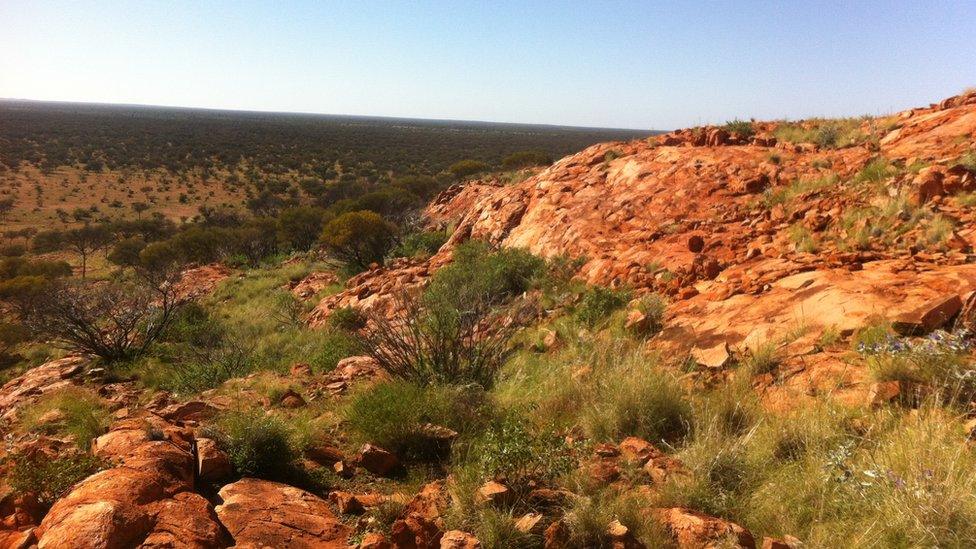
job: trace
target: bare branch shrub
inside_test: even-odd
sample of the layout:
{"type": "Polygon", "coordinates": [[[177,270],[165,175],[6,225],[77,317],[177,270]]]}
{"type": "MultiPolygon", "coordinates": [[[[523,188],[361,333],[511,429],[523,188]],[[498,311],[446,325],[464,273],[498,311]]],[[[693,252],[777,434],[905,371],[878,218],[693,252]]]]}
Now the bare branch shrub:
{"type": "Polygon", "coordinates": [[[129,359],[142,354],[157,340],[171,322],[175,312],[186,300],[177,295],[171,279],[155,285],[145,278],[135,282],[57,280],[50,283],[44,292],[36,292],[16,304],[24,323],[35,335],[49,339],[67,349],[113,361],[129,359]]]}
{"type": "Polygon", "coordinates": [[[490,299],[473,299],[460,308],[449,301],[439,300],[426,295],[400,293],[394,298],[396,315],[392,318],[374,312],[368,313],[370,329],[360,331],[359,336],[366,353],[375,359],[391,376],[421,383],[475,383],[489,388],[509,353],[508,341],[517,326],[493,307],[490,299]]]}

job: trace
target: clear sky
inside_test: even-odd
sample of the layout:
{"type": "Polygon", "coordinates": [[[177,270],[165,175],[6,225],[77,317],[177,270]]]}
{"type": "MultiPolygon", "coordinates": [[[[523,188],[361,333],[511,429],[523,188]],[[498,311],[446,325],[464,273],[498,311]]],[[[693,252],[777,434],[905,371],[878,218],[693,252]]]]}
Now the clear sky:
{"type": "Polygon", "coordinates": [[[90,1],[0,0],[0,97],[247,109],[664,129],[732,119],[878,114],[933,102],[976,84],[976,0],[950,2],[802,1],[673,2],[437,1],[158,1],[90,1]]]}

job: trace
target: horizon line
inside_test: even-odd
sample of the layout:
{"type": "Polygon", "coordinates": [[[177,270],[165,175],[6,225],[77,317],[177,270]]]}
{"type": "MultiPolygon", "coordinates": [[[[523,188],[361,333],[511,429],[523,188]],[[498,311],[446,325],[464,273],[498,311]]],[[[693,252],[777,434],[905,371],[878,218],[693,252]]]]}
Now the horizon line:
{"type": "Polygon", "coordinates": [[[266,110],[257,109],[153,104],[143,103],[120,103],[93,101],[59,100],[4,97],[0,97],[0,102],[11,102],[78,105],[87,106],[148,108],[235,113],[310,116],[321,116],[372,119],[410,121],[422,121],[452,123],[522,126],[528,126],[565,129],[665,133],[673,130],[658,129],[585,126],[544,123],[479,120],[447,118],[424,118],[388,115],[347,114],[309,111],[266,110]]]}

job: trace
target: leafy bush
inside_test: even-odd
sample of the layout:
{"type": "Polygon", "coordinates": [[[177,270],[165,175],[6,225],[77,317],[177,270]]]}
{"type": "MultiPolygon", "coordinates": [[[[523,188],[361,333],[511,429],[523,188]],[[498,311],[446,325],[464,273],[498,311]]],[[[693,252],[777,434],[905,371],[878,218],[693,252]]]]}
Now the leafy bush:
{"type": "Polygon", "coordinates": [[[429,257],[438,251],[448,239],[448,233],[441,231],[427,231],[408,234],[390,254],[394,257],[429,257]]]}
{"type": "Polygon", "coordinates": [[[502,167],[509,170],[518,169],[536,166],[547,166],[552,164],[553,160],[551,156],[545,153],[538,151],[520,151],[507,156],[502,160],[502,167]]]}
{"type": "Polygon", "coordinates": [[[22,244],[13,243],[15,244],[7,244],[0,247],[0,257],[19,257],[23,256],[26,252],[26,247],[22,244]]]}
{"type": "Polygon", "coordinates": [[[308,360],[316,373],[324,373],[332,371],[342,359],[360,354],[364,351],[359,339],[340,331],[332,331],[324,336],[324,341],[317,346],[318,351],[308,360]]]}
{"type": "Polygon", "coordinates": [[[471,444],[470,455],[475,457],[482,479],[503,479],[507,486],[518,494],[530,490],[534,483],[549,483],[571,470],[577,463],[574,453],[574,448],[567,444],[565,437],[549,431],[533,432],[528,428],[524,419],[513,413],[504,417],[471,444]]]}
{"type": "Polygon", "coordinates": [[[327,223],[323,229],[320,240],[327,250],[358,268],[367,268],[372,262],[380,263],[394,244],[396,235],[396,227],[374,212],[368,211],[356,211],[343,214],[327,223]]]}
{"type": "Polygon", "coordinates": [[[280,418],[258,411],[226,413],[216,423],[207,430],[227,454],[238,475],[268,479],[283,479],[292,474],[293,463],[301,454],[302,449],[297,446],[295,435],[280,418]]]}
{"type": "Polygon", "coordinates": [[[10,456],[13,465],[7,477],[11,487],[18,493],[34,495],[43,507],[48,508],[69,492],[73,485],[93,474],[104,467],[104,463],[96,457],[79,453],[68,453],[52,457],[41,453],[21,453],[10,456]]]}
{"type": "Polygon", "coordinates": [[[353,332],[363,328],[366,324],[367,318],[359,308],[348,306],[334,310],[330,315],[328,319],[330,326],[338,330],[353,332]]]}
{"type": "Polygon", "coordinates": [[[422,386],[403,381],[392,381],[374,385],[355,394],[344,414],[348,427],[365,442],[371,442],[389,450],[406,459],[435,459],[444,457],[447,448],[436,446],[429,436],[424,435],[421,429],[426,423],[444,427],[463,433],[475,430],[484,422],[487,405],[485,394],[477,388],[446,385],[422,386]]]}
{"type": "Polygon", "coordinates": [[[624,306],[631,299],[628,291],[613,289],[601,286],[591,286],[586,290],[576,308],[575,314],[578,319],[589,327],[593,327],[605,319],[614,311],[624,306]]]}
{"type": "Polygon", "coordinates": [[[449,301],[460,309],[475,299],[497,303],[516,296],[532,288],[540,275],[544,273],[545,261],[523,250],[508,248],[493,250],[487,243],[480,241],[469,241],[459,246],[454,250],[452,263],[436,272],[427,291],[428,299],[449,301]]]}
{"type": "Polygon", "coordinates": [[[70,436],[78,447],[85,450],[89,448],[92,440],[105,432],[109,422],[109,415],[106,405],[97,395],[86,389],[79,387],[71,387],[47,395],[23,410],[21,419],[25,428],[31,431],[70,436]]]}
{"type": "Polygon", "coordinates": [[[460,179],[487,171],[491,168],[487,163],[481,161],[468,159],[459,161],[451,165],[447,170],[457,178],[460,179]]]}
{"type": "Polygon", "coordinates": [[[293,207],[282,211],[277,220],[280,239],[292,249],[304,251],[309,250],[316,242],[323,229],[326,214],[324,209],[313,207],[293,207]]]}

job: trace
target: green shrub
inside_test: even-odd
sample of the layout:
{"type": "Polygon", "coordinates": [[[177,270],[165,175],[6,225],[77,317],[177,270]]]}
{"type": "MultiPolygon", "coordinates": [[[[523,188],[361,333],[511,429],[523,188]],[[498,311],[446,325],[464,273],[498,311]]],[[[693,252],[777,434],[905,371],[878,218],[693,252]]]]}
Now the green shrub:
{"type": "Polygon", "coordinates": [[[486,162],[468,159],[459,161],[451,165],[447,170],[458,179],[462,179],[474,175],[488,171],[490,167],[486,162]]]}
{"type": "Polygon", "coordinates": [[[421,232],[410,233],[401,240],[400,244],[395,247],[391,253],[392,257],[408,257],[423,258],[428,257],[436,253],[447,240],[449,235],[443,231],[425,231],[421,232]]]}
{"type": "Polygon", "coordinates": [[[86,450],[90,447],[92,440],[105,432],[109,422],[108,410],[103,400],[89,390],[79,387],[69,387],[45,396],[22,411],[21,419],[25,428],[31,431],[70,436],[79,448],[86,450]],[[53,421],[49,419],[52,415],[56,417],[53,421]]]}
{"type": "Polygon", "coordinates": [[[296,444],[295,435],[280,418],[258,411],[227,413],[218,418],[218,422],[208,430],[227,454],[237,474],[241,476],[262,478],[275,480],[287,478],[294,473],[293,468],[294,461],[300,456],[303,449],[296,444]]]}
{"type": "Polygon", "coordinates": [[[537,483],[548,484],[570,471],[577,463],[573,448],[566,441],[565,437],[549,430],[534,431],[529,428],[525,419],[515,414],[509,414],[485,431],[483,435],[471,444],[468,456],[476,463],[481,479],[503,479],[508,487],[517,493],[525,493],[537,483]]]}
{"type": "Polygon", "coordinates": [[[629,291],[613,289],[601,286],[590,286],[585,292],[576,308],[576,317],[587,326],[594,327],[607,318],[616,310],[624,306],[630,299],[629,291]]]}
{"type": "Polygon", "coordinates": [[[350,306],[335,309],[329,316],[328,321],[330,326],[338,330],[350,332],[354,332],[362,328],[366,325],[367,319],[360,309],[350,306]]]}
{"type": "Polygon", "coordinates": [[[553,159],[549,154],[538,151],[520,151],[509,155],[504,158],[502,162],[502,167],[507,170],[519,169],[536,166],[547,166],[553,163],[553,159]]]}
{"type": "Polygon", "coordinates": [[[373,329],[358,333],[365,352],[373,357],[391,376],[420,383],[478,384],[486,388],[493,385],[497,372],[510,352],[508,341],[518,326],[513,322],[505,322],[497,310],[508,300],[532,287],[545,264],[542,260],[520,250],[506,249],[492,252],[484,243],[470,242],[455,249],[453,262],[436,273],[421,296],[405,293],[397,296],[395,307],[401,314],[401,318],[392,320],[382,315],[371,315],[373,329]]]}
{"type": "Polygon", "coordinates": [[[18,244],[7,244],[0,247],[0,257],[19,257],[23,256],[26,252],[26,247],[22,244],[18,244]]]}
{"type": "Polygon", "coordinates": [[[726,123],[724,126],[725,130],[731,133],[738,134],[744,138],[749,138],[753,136],[755,132],[752,122],[743,120],[736,119],[726,123]]]}
{"type": "Polygon", "coordinates": [[[284,209],[277,218],[279,238],[293,250],[307,251],[315,244],[322,231],[326,217],[325,209],[314,207],[303,206],[284,209]]]}
{"type": "Polygon", "coordinates": [[[39,452],[14,454],[8,458],[14,463],[8,474],[7,480],[16,493],[33,494],[44,508],[48,508],[69,492],[72,486],[103,468],[105,464],[96,457],[80,453],[67,453],[55,456],[49,456],[39,452]]]}
{"type": "Polygon", "coordinates": [[[354,211],[340,215],[326,224],[319,239],[325,248],[339,258],[358,268],[366,268],[372,263],[380,263],[394,244],[396,235],[396,227],[372,211],[354,211]]]}
{"type": "Polygon", "coordinates": [[[652,293],[644,296],[637,302],[637,309],[645,316],[645,322],[641,329],[640,335],[645,336],[650,336],[660,331],[663,326],[663,319],[667,304],[666,298],[661,295],[656,293],[652,293]]]}
{"type": "Polygon", "coordinates": [[[531,289],[544,270],[545,261],[523,250],[508,248],[492,250],[488,244],[480,241],[469,241],[459,246],[454,250],[452,263],[436,272],[426,292],[429,301],[443,301],[463,308],[474,300],[485,300],[495,303],[508,299],[531,289]]]}
{"type": "Polygon", "coordinates": [[[449,448],[439,447],[420,431],[423,425],[430,424],[448,428],[460,433],[468,433],[476,430],[486,419],[488,408],[485,394],[477,388],[446,385],[434,385],[422,386],[403,381],[393,381],[376,384],[355,394],[344,413],[345,419],[350,429],[364,442],[371,442],[389,450],[407,460],[426,460],[443,458],[449,448]]]}
{"type": "Polygon", "coordinates": [[[309,362],[315,372],[319,374],[332,371],[342,359],[361,354],[364,350],[359,340],[350,334],[339,331],[330,331],[318,345],[314,355],[310,357],[309,362]]]}

